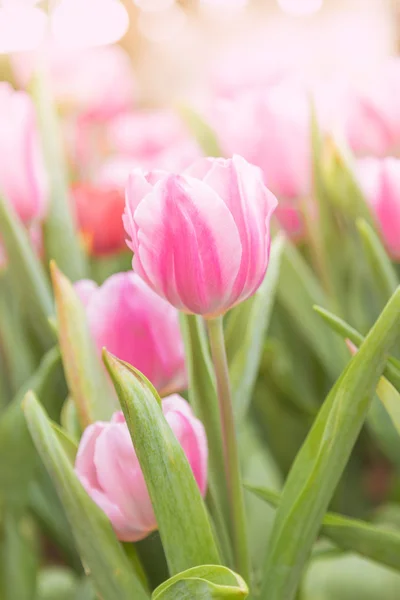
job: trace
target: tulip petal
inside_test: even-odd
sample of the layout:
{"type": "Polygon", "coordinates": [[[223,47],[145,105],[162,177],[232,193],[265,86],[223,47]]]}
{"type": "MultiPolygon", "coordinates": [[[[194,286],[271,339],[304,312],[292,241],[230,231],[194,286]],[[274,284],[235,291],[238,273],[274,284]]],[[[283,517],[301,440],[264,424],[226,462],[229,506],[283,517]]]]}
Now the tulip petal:
{"type": "Polygon", "coordinates": [[[93,461],[95,452],[96,443],[101,433],[107,425],[107,423],[98,421],[87,427],[84,431],[80,442],[75,464],[75,468],[80,478],[84,478],[90,488],[97,489],[99,486],[95,466],[93,461]]]}
{"type": "Polygon", "coordinates": [[[221,159],[213,161],[212,167],[203,180],[214,189],[224,201],[228,207],[235,221],[240,235],[242,247],[242,259],[232,295],[232,301],[236,302],[239,298],[243,299],[253,293],[264,277],[268,262],[270,238],[269,231],[269,221],[277,205],[277,201],[275,197],[264,185],[261,172],[258,168],[248,163],[241,157],[236,155],[230,160],[221,159]]]}
{"type": "Polygon", "coordinates": [[[150,531],[156,528],[156,523],[153,509],[141,469],[132,444],[128,429],[125,424],[116,424],[105,429],[99,437],[96,444],[94,459],[100,486],[109,500],[116,504],[125,516],[126,522],[134,524],[135,528],[142,532],[142,539],[150,531]]]}
{"type": "Polygon", "coordinates": [[[195,418],[189,404],[176,394],[175,394],[163,400],[162,407],[166,419],[183,449],[190,465],[201,493],[204,497],[206,491],[207,483],[207,461],[208,457],[207,440],[204,427],[200,421],[195,418]]]}
{"type": "Polygon", "coordinates": [[[209,315],[220,312],[231,292],[238,273],[242,253],[239,233],[232,216],[223,201],[210,187],[198,180],[189,177],[171,176],[155,185],[152,193],[146,196],[135,211],[134,220],[138,233],[138,243],[133,263],[135,270],[150,283],[152,287],[160,293],[160,287],[165,298],[178,308],[191,312],[209,315]]]}

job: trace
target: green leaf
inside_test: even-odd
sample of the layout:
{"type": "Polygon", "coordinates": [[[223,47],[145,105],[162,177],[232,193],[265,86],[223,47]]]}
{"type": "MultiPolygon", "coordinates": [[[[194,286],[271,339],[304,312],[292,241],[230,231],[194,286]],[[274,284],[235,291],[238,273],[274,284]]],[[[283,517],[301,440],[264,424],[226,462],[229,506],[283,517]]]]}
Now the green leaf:
{"type": "Polygon", "coordinates": [[[44,349],[49,349],[54,342],[55,338],[48,321],[48,317],[52,315],[54,311],[50,287],[42,266],[28,239],[27,234],[13,209],[5,200],[0,197],[0,234],[6,249],[14,288],[19,299],[24,301],[24,308],[29,316],[36,333],[44,349]]]}
{"type": "MultiPolygon", "coordinates": [[[[323,519],[320,533],[328,538],[342,549],[351,551],[382,564],[400,571],[400,533],[386,527],[378,526],[359,520],[353,519],[334,513],[327,512],[323,519]]],[[[245,484],[245,487],[272,506],[278,507],[281,500],[280,494],[268,489],[252,485],[245,484]]]]}
{"type": "Polygon", "coordinates": [[[358,219],[356,225],[362,240],[366,256],[372,271],[374,287],[380,294],[383,303],[385,303],[394,291],[399,283],[397,275],[393,266],[378,236],[370,225],[363,219],[358,219]]]}
{"type": "Polygon", "coordinates": [[[236,340],[237,348],[229,363],[230,378],[232,387],[233,403],[236,419],[238,423],[245,417],[250,403],[261,360],[265,336],[269,323],[279,275],[281,255],[284,248],[284,238],[279,236],[272,243],[268,270],[263,282],[255,294],[250,298],[235,308],[231,312],[225,334],[226,344],[228,349],[231,341],[236,340]]]}
{"type": "Polygon", "coordinates": [[[75,463],[75,461],[78,450],[78,446],[76,442],[70,438],[66,432],[59,426],[55,423],[51,423],[52,428],[59,442],[62,447],[65,454],[68,458],[72,467],[75,463]]]}
{"type": "Polygon", "coordinates": [[[262,588],[262,597],[271,600],[291,600],[296,592],[304,565],[310,552],[324,515],[348,460],[368,412],[375,389],[384,368],[387,354],[399,335],[400,325],[400,288],[398,288],[383,311],[362,345],[332,389],[322,407],[302,447],[298,453],[284,487],[281,504],[278,509],[271,538],[265,569],[265,576],[262,588]]]}
{"type": "Polygon", "coordinates": [[[279,300],[293,319],[307,343],[317,356],[327,372],[332,378],[336,378],[341,369],[346,362],[346,353],[336,338],[321,328],[320,323],[312,308],[314,304],[326,304],[326,299],[318,281],[297,249],[292,244],[287,243],[281,259],[281,266],[277,292],[279,300]]]}
{"type": "Polygon", "coordinates": [[[75,541],[63,507],[48,473],[43,464],[41,462],[35,472],[35,478],[31,483],[29,489],[29,508],[46,537],[53,542],[60,552],[65,562],[75,570],[79,575],[82,571],[82,563],[77,553],[75,541]]]}
{"type": "Polygon", "coordinates": [[[201,115],[188,105],[182,105],[178,108],[178,112],[187,126],[189,130],[195,138],[206,156],[217,157],[223,156],[217,137],[214,131],[201,115]]]}
{"type": "Polygon", "coordinates": [[[191,600],[194,598],[203,600],[225,598],[247,598],[249,591],[245,582],[241,577],[225,567],[212,565],[204,565],[187,570],[174,576],[159,586],[153,593],[152,600],[191,600]]]}
{"type": "Polygon", "coordinates": [[[28,381],[1,415],[0,420],[0,456],[8,458],[0,462],[0,498],[6,498],[14,505],[23,503],[27,500],[28,487],[35,474],[35,469],[39,461],[38,456],[32,442],[21,407],[23,397],[27,390],[31,389],[45,398],[45,406],[53,418],[57,417],[61,408],[62,399],[65,394],[65,386],[60,355],[58,348],[53,348],[43,358],[38,370],[28,381]]]}
{"type": "Polygon", "coordinates": [[[77,442],[79,441],[82,435],[82,430],[80,426],[76,406],[72,397],[69,395],[63,405],[60,417],[60,422],[63,429],[67,432],[71,439],[77,442]]]}
{"type": "Polygon", "coordinates": [[[107,600],[119,600],[144,599],[148,596],[132,567],[121,545],[116,538],[108,519],[101,509],[90,498],[79,481],[44,411],[33,393],[28,393],[24,401],[24,410],[30,432],[41,458],[53,481],[70,522],[79,552],[86,569],[93,581],[97,594],[107,600]]]}
{"type": "Polygon", "coordinates": [[[27,515],[15,513],[7,509],[2,516],[2,521],[0,529],[0,578],[1,582],[0,591],[2,600],[34,600],[36,589],[36,580],[39,558],[39,547],[35,525],[32,519],[27,515]]]}
{"type": "Polygon", "coordinates": [[[220,560],[205,507],[191,469],[183,450],[164,417],[159,400],[154,389],[137,370],[104,351],[104,360],[115,386],[152,502],[169,568],[172,575],[192,567],[204,564],[219,564],[220,560]]]}
{"type": "Polygon", "coordinates": [[[69,389],[76,405],[77,410],[81,425],[83,428],[95,420],[109,420],[116,407],[115,395],[108,381],[90,333],[84,308],[72,284],[59,270],[53,262],[51,268],[56,304],[59,338],[65,373],[69,389]]]}
{"type": "Polygon", "coordinates": [[[14,292],[10,275],[6,273],[0,276],[0,335],[2,355],[1,360],[4,360],[5,366],[5,372],[8,384],[12,391],[12,394],[16,393],[26,380],[30,377],[36,366],[36,359],[29,342],[26,329],[27,321],[23,316],[23,302],[17,298],[14,292]]]}
{"type": "Polygon", "coordinates": [[[204,324],[201,318],[195,315],[188,315],[180,313],[180,321],[185,347],[185,353],[189,379],[189,401],[196,415],[204,425],[207,437],[209,454],[208,461],[208,491],[207,500],[217,534],[222,555],[228,564],[232,565],[233,561],[229,538],[228,508],[227,493],[225,485],[225,478],[220,476],[224,471],[223,451],[222,446],[220,417],[213,371],[204,324]]]}
{"type": "Polygon", "coordinates": [[[55,107],[52,101],[52,96],[47,84],[44,73],[38,72],[33,82],[32,91],[36,106],[41,133],[42,143],[47,170],[50,181],[50,193],[51,201],[48,215],[44,224],[44,242],[48,261],[54,259],[62,270],[73,281],[84,278],[87,273],[87,267],[84,254],[79,242],[79,237],[75,228],[69,195],[67,168],[62,146],[62,137],[55,107]]]}
{"type": "MultiPolygon", "coordinates": [[[[330,327],[334,331],[340,335],[344,340],[349,339],[352,343],[358,347],[362,344],[365,338],[359,332],[344,321],[332,313],[319,306],[314,306],[314,310],[330,327]]],[[[397,390],[400,390],[400,364],[398,360],[390,356],[387,359],[387,363],[384,372],[385,377],[395,386],[397,390]]]]}

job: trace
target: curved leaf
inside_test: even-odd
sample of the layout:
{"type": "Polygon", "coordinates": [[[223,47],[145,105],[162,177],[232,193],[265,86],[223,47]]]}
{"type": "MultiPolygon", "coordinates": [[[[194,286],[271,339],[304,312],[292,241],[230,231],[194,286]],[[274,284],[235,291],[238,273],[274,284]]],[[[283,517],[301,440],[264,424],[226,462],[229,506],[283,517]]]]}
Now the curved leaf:
{"type": "Polygon", "coordinates": [[[0,234],[7,253],[13,285],[19,298],[24,300],[24,309],[31,318],[31,322],[39,339],[46,350],[54,344],[55,337],[47,319],[54,313],[53,301],[50,287],[43,268],[30,243],[25,230],[11,206],[0,196],[0,234]]]}
{"type": "Polygon", "coordinates": [[[368,412],[375,389],[386,363],[386,357],[400,332],[400,288],[398,288],[388,303],[357,353],[353,357],[325,401],[302,447],[298,453],[284,487],[281,504],[278,509],[270,542],[262,588],[262,598],[270,600],[291,600],[295,595],[303,569],[334,491],[346,465],[368,412]]]}
{"type": "Polygon", "coordinates": [[[51,201],[48,215],[44,224],[44,242],[48,261],[55,259],[62,270],[74,281],[86,277],[87,266],[83,250],[79,243],[79,237],[75,228],[69,195],[67,168],[65,159],[63,155],[62,138],[55,107],[52,101],[52,97],[43,72],[38,72],[33,82],[32,90],[37,110],[47,171],[50,181],[50,191],[51,201]]]}
{"type": "Polygon", "coordinates": [[[159,399],[154,389],[149,386],[145,377],[132,367],[121,361],[104,350],[104,360],[115,386],[152,502],[171,575],[192,567],[204,564],[219,564],[220,560],[207,513],[200,493],[189,464],[183,450],[163,415],[159,399]]]}
{"type": "Polygon", "coordinates": [[[53,262],[51,268],[56,304],[59,340],[68,387],[74,400],[82,427],[86,427],[91,422],[97,420],[108,420],[116,408],[116,401],[114,392],[107,378],[90,333],[84,308],[72,284],[61,272],[53,262]]]}
{"type": "Polygon", "coordinates": [[[54,419],[60,412],[62,399],[65,394],[65,387],[60,354],[58,348],[53,348],[43,358],[36,373],[31,377],[1,415],[0,420],[0,456],[8,458],[0,461],[0,497],[9,499],[13,504],[24,503],[27,498],[28,487],[35,474],[35,468],[38,463],[38,456],[33,445],[21,407],[21,403],[24,395],[28,389],[32,389],[45,398],[45,406],[54,419]]]}
{"type": "MultiPolygon", "coordinates": [[[[348,550],[400,571],[400,533],[394,530],[337,514],[328,512],[323,519],[320,533],[328,538],[342,549],[348,550]]],[[[272,506],[279,507],[281,498],[280,494],[268,489],[252,485],[245,484],[246,489],[252,492],[272,506]]]]}
{"type": "Polygon", "coordinates": [[[70,523],[80,555],[87,571],[92,579],[98,595],[107,600],[145,600],[148,596],[139,578],[134,571],[121,545],[116,538],[108,518],[86,493],[75,473],[73,467],[47,417],[34,394],[29,392],[24,400],[24,412],[33,440],[45,466],[53,481],[70,523]]]}
{"type": "Polygon", "coordinates": [[[242,598],[247,598],[249,591],[247,585],[243,579],[232,571],[225,567],[212,565],[204,565],[187,570],[174,576],[159,586],[153,593],[152,600],[175,600],[178,598],[182,600],[191,600],[194,598],[203,600],[225,598],[229,599],[242,598]]]}

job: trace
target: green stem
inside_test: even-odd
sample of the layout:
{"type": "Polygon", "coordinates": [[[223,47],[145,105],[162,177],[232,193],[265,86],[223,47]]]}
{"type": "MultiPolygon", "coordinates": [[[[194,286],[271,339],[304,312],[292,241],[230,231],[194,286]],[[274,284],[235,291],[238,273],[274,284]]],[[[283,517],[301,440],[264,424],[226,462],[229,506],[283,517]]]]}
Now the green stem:
{"type": "Polygon", "coordinates": [[[225,474],[227,486],[233,547],[235,560],[235,568],[250,585],[250,569],[243,488],[241,478],[238,449],[232,403],[232,399],[224,337],[222,316],[214,319],[206,320],[216,378],[221,424],[225,474]]]}

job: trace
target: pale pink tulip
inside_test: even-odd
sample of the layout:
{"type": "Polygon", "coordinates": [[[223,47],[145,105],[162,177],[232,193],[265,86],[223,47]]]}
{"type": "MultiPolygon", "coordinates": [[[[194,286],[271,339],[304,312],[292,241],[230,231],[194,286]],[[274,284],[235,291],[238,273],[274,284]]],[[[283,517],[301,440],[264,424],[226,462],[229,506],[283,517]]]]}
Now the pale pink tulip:
{"type": "Polygon", "coordinates": [[[181,337],[177,311],[151,290],[136,273],[129,272],[113,274],[97,289],[94,283],[84,280],[76,284],[78,293],[85,305],[89,326],[99,352],[105,347],[119,358],[129,363],[142,372],[152,383],[161,395],[184,388],[186,384],[186,376],[183,341],[181,337]]]}
{"type": "Polygon", "coordinates": [[[0,83],[0,191],[11,204],[23,222],[27,224],[40,220],[44,217],[47,206],[47,180],[42,157],[40,150],[34,109],[32,101],[25,92],[14,91],[8,83],[0,83]]]}
{"type": "Polygon", "coordinates": [[[358,175],[360,184],[371,206],[372,210],[376,217],[384,242],[389,253],[394,260],[400,261],[400,160],[395,158],[376,159],[374,158],[367,158],[359,161],[358,168],[358,175]]]}
{"type": "MultiPolygon", "coordinates": [[[[113,415],[111,422],[94,422],[84,432],[80,443],[75,465],[76,473],[87,492],[108,517],[118,538],[123,541],[139,541],[157,528],[157,523],[142,471],[122,412],[118,412],[113,415]]],[[[203,425],[194,415],[188,403],[180,395],[175,394],[163,399],[162,407],[165,418],[183,449],[201,493],[205,495],[207,483],[207,441],[203,425]]]]}
{"type": "MultiPolygon", "coordinates": [[[[109,122],[107,127],[109,144],[111,149],[115,156],[110,164],[120,166],[119,173],[123,171],[122,164],[126,167],[130,164],[130,171],[137,166],[148,170],[161,169],[178,172],[188,167],[193,161],[201,156],[200,148],[191,136],[179,117],[170,110],[146,110],[121,114],[109,122]]],[[[117,172],[117,166],[113,169],[117,172]]]]}
{"type": "Polygon", "coordinates": [[[268,265],[270,244],[270,218],[277,205],[277,199],[264,185],[261,171],[237,155],[230,159],[199,159],[183,176],[157,171],[146,173],[136,169],[132,174],[127,187],[124,221],[125,228],[131,239],[130,246],[134,253],[133,268],[156,292],[180,310],[210,317],[222,314],[254,293],[262,282],[268,265]]]}
{"type": "Polygon", "coordinates": [[[229,155],[236,153],[242,155],[245,159],[261,168],[266,185],[280,198],[300,198],[308,195],[311,187],[311,155],[309,101],[304,89],[292,83],[284,83],[262,90],[252,90],[238,95],[230,100],[223,100],[218,104],[213,119],[213,123],[220,141],[224,154],[229,155]]]}

